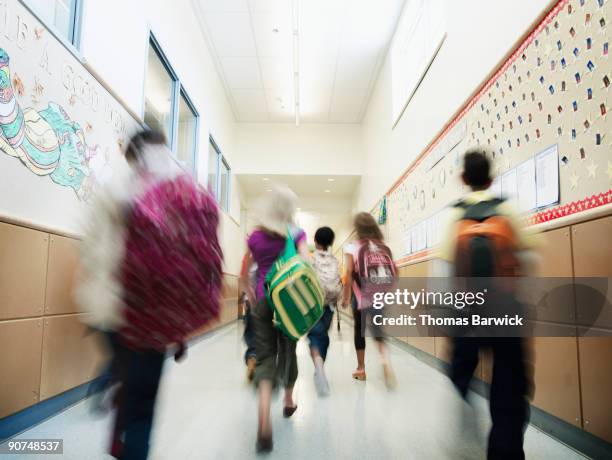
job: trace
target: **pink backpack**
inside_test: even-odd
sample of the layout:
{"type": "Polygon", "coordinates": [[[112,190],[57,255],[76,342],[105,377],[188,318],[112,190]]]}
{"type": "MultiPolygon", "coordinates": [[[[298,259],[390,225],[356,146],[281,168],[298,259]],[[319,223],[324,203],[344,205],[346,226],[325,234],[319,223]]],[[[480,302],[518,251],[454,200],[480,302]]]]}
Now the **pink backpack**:
{"type": "Polygon", "coordinates": [[[198,188],[190,177],[183,175],[170,180],[162,181],[154,185],[134,202],[128,220],[125,253],[121,269],[125,308],[124,313],[126,324],[120,332],[125,342],[132,348],[164,350],[170,344],[183,341],[191,333],[219,317],[222,280],[222,252],[216,235],[219,219],[217,205],[210,194],[198,188]]]}
{"type": "Polygon", "coordinates": [[[397,270],[390,249],[381,242],[372,240],[364,240],[359,242],[359,247],[354,262],[354,276],[353,289],[358,302],[358,310],[369,308],[372,304],[372,296],[377,292],[388,292],[395,286],[397,275],[397,270]]]}

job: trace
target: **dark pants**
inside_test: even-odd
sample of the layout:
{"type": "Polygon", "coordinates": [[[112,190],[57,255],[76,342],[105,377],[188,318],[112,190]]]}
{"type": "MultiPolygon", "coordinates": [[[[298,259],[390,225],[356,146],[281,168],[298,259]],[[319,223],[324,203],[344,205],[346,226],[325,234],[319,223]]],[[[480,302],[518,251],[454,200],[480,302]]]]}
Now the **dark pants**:
{"type": "Polygon", "coordinates": [[[255,333],[253,327],[253,321],[251,311],[251,306],[247,305],[244,317],[245,324],[243,338],[247,348],[245,352],[244,359],[246,363],[249,358],[256,358],[255,345],[255,333]]]}
{"type": "Polygon", "coordinates": [[[254,381],[256,387],[262,379],[272,381],[274,388],[279,383],[286,387],[292,387],[297,379],[298,373],[296,353],[296,342],[289,338],[275,327],[273,320],[273,313],[266,300],[258,301],[252,314],[253,326],[255,337],[256,356],[257,360],[254,381]]]}
{"type": "Polygon", "coordinates": [[[328,333],[333,317],[333,312],[329,306],[326,306],[323,314],[319,321],[312,328],[308,333],[308,337],[311,348],[316,348],[324,361],[325,361],[330,341],[328,333]]]}
{"type": "Polygon", "coordinates": [[[123,436],[123,446],[119,451],[121,460],[143,460],[147,458],[149,450],[150,435],[153,421],[155,403],[158,391],[165,355],[156,351],[137,352],[130,350],[125,353],[125,367],[122,378],[123,383],[118,400],[118,407],[116,417],[115,439],[123,436]]]}
{"type": "Polygon", "coordinates": [[[451,365],[451,380],[463,398],[465,398],[474,372],[478,364],[480,348],[491,348],[493,355],[493,373],[490,391],[490,410],[492,421],[492,427],[489,437],[487,458],[497,460],[524,459],[523,444],[523,436],[529,416],[529,409],[527,398],[529,388],[526,358],[523,340],[519,338],[484,338],[463,337],[454,339],[454,347],[451,365]]]}
{"type": "MultiPolygon", "coordinates": [[[[365,327],[364,320],[367,320],[366,316],[370,314],[370,311],[366,309],[362,310],[358,310],[357,305],[357,300],[353,295],[352,300],[352,310],[354,322],[354,345],[356,350],[365,350],[366,346],[365,333],[365,327]]],[[[379,337],[375,330],[374,336],[374,340],[379,341],[384,341],[383,337],[380,336],[379,337]]]]}

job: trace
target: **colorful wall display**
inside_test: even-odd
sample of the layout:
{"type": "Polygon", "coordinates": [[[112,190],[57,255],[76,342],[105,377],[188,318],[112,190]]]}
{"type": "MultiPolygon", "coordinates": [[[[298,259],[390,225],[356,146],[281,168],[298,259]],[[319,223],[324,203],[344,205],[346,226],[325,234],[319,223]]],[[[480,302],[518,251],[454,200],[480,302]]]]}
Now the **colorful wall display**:
{"type": "Polygon", "coordinates": [[[462,153],[472,147],[481,146],[487,150],[496,179],[493,190],[511,200],[529,223],[537,223],[579,211],[576,203],[582,203],[580,210],[612,202],[612,122],[610,118],[612,65],[609,57],[610,22],[612,18],[612,2],[608,0],[560,0],[519,46],[512,55],[483,86],[442,133],[415,162],[387,194],[388,237],[394,253],[410,259],[430,246],[423,239],[433,245],[438,237],[434,234],[424,238],[420,234],[424,229],[437,227],[430,220],[439,219],[442,211],[455,202],[467,191],[460,181],[462,153]]]}
{"type": "MultiPolygon", "coordinates": [[[[11,215],[22,194],[40,194],[37,200],[57,204],[58,199],[68,209],[90,200],[96,188],[111,178],[115,161],[122,161],[122,148],[130,134],[140,125],[109,92],[93,77],[79,60],[17,0],[0,0],[0,175],[3,179],[0,186],[0,213],[11,215]],[[30,174],[15,173],[22,179],[18,182],[5,179],[18,168],[25,168],[30,174]]],[[[19,206],[19,217],[40,222],[38,208],[29,210],[19,206]]]]}

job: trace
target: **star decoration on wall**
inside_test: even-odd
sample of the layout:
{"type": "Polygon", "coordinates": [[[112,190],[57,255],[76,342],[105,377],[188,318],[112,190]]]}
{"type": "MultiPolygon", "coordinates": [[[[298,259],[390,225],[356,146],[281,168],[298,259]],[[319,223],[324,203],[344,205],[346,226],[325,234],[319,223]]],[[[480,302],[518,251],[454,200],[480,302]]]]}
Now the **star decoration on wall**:
{"type": "Polygon", "coordinates": [[[570,186],[572,190],[576,189],[578,187],[579,177],[580,176],[577,176],[575,172],[572,172],[571,176],[569,178],[570,182],[570,186]]]}
{"type": "Polygon", "coordinates": [[[598,167],[598,166],[592,159],[591,162],[587,167],[589,177],[595,178],[598,167]]]}

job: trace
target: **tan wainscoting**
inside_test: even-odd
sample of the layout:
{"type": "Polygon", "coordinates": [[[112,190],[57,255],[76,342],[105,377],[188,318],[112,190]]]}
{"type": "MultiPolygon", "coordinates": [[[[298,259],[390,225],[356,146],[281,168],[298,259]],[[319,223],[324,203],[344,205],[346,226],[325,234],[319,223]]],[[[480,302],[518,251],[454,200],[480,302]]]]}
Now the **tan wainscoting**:
{"type": "MultiPolygon", "coordinates": [[[[612,374],[612,338],[580,337],[578,341],[578,347],[583,417],[583,429],[612,443],[612,374]]],[[[572,226],[572,238],[574,271],[576,277],[612,277],[612,216],[578,224],[572,226]]],[[[580,307],[580,295],[577,291],[577,302],[580,307]]],[[[610,301],[610,289],[608,289],[608,301],[610,301]]]]}
{"type": "MultiPolygon", "coordinates": [[[[4,351],[0,356],[0,418],[5,417],[91,380],[97,376],[106,358],[106,349],[103,339],[97,334],[90,334],[82,322],[84,314],[79,312],[72,300],[72,292],[78,260],[78,239],[54,234],[10,223],[0,222],[0,349],[4,351]]],[[[237,319],[237,303],[238,277],[226,274],[224,278],[222,311],[219,321],[198,332],[200,334],[237,319]]]]}
{"type": "Polygon", "coordinates": [[[0,322],[0,369],[0,419],[39,402],[39,390],[41,366],[41,349],[43,334],[43,318],[38,318],[4,321],[0,322]]]}
{"type": "Polygon", "coordinates": [[[47,281],[46,292],[45,315],[57,314],[76,313],[79,309],[73,300],[72,292],[74,284],[79,255],[79,241],[72,238],[54,235],[50,235],[47,281]]]}
{"type": "Polygon", "coordinates": [[[45,283],[47,263],[49,234],[18,226],[0,222],[0,320],[6,319],[42,316],[45,298],[45,283]]]}
{"type": "MultiPolygon", "coordinates": [[[[533,366],[535,391],[533,405],[612,443],[612,342],[612,338],[545,338],[541,337],[528,342],[533,366]]],[[[552,230],[542,234],[542,244],[538,251],[540,256],[537,275],[548,277],[612,277],[612,215],[552,230]]],[[[402,340],[448,363],[451,355],[452,345],[449,339],[437,337],[433,339],[433,347],[423,338],[406,338],[402,340]]],[[[490,352],[482,351],[480,365],[474,374],[487,382],[491,382],[493,361],[490,352]]],[[[426,277],[429,273],[428,261],[400,267],[399,276],[426,277]]],[[[576,309],[580,312],[581,297],[577,291],[576,309]]]]}
{"type": "Polygon", "coordinates": [[[41,400],[54,396],[95,378],[101,370],[106,358],[100,335],[92,332],[88,327],[83,324],[83,314],[71,314],[69,315],[53,316],[44,318],[44,325],[42,355],[41,382],[40,388],[41,400]]]}

